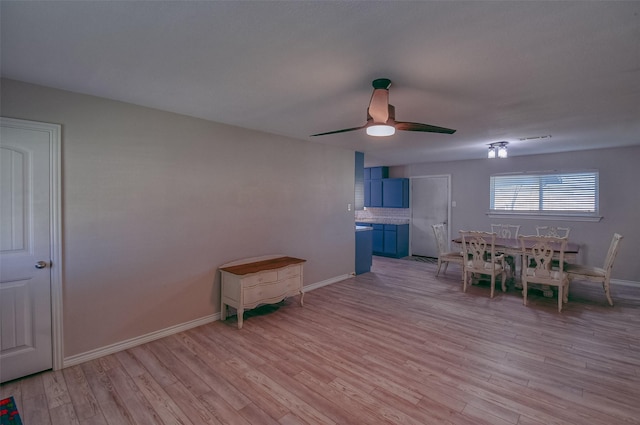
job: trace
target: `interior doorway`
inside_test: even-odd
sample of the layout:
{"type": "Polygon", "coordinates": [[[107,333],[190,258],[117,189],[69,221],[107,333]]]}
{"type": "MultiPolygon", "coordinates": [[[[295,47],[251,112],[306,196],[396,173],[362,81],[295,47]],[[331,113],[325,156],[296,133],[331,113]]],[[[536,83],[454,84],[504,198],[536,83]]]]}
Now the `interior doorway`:
{"type": "Polygon", "coordinates": [[[61,367],[62,360],[61,337],[61,279],[59,189],[60,125],[12,119],[0,118],[0,202],[3,206],[0,222],[0,327],[2,331],[0,341],[0,381],[4,382],[44,370],[61,367]]]}
{"type": "Polygon", "coordinates": [[[446,225],[448,236],[450,231],[448,224],[450,220],[450,199],[451,195],[450,186],[451,175],[437,175],[433,176],[411,177],[411,220],[410,233],[411,247],[410,254],[419,256],[432,257],[438,257],[438,249],[432,227],[433,224],[442,223],[446,225]]]}

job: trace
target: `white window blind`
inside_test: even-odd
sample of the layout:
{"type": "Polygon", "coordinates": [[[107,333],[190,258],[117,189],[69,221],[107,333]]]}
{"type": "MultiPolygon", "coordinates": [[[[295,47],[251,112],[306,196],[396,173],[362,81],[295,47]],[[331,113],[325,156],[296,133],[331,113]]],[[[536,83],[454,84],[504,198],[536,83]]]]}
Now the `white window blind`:
{"type": "Polygon", "coordinates": [[[526,212],[540,214],[594,215],[598,213],[598,171],[588,171],[586,172],[558,173],[534,173],[491,176],[490,181],[491,192],[490,197],[490,208],[492,212],[526,212]]]}

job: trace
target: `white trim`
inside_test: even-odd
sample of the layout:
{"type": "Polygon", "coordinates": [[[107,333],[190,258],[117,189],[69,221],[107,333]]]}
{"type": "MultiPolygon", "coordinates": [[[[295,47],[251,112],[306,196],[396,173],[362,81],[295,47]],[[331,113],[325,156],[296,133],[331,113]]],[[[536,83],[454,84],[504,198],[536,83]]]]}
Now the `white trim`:
{"type": "Polygon", "coordinates": [[[490,211],[485,214],[490,218],[515,218],[524,219],[547,220],[562,221],[585,222],[598,222],[602,220],[603,216],[574,215],[568,214],[555,214],[551,213],[541,214],[537,214],[533,212],[498,212],[490,211]]]}
{"type": "Polygon", "coordinates": [[[178,333],[200,326],[205,325],[220,319],[220,313],[218,313],[177,325],[136,337],[83,353],[65,358],[63,367],[68,367],[92,360],[121,351],[146,343],[178,333]]]}
{"type": "Polygon", "coordinates": [[[17,128],[42,131],[49,134],[50,184],[50,257],[51,298],[52,368],[56,370],[63,368],[63,355],[64,351],[63,342],[63,293],[62,289],[63,281],[63,268],[61,196],[62,191],[61,168],[61,125],[18,119],[0,117],[1,126],[11,126],[17,128]]]}
{"type": "Polygon", "coordinates": [[[348,279],[354,276],[356,274],[345,274],[343,275],[337,276],[329,279],[312,284],[303,286],[302,290],[304,293],[335,283],[348,279]]]}
{"type": "Polygon", "coordinates": [[[409,256],[413,255],[412,249],[413,231],[413,204],[412,206],[413,183],[414,179],[437,178],[446,178],[447,180],[448,191],[447,196],[447,222],[445,223],[447,228],[447,242],[452,239],[451,235],[452,197],[452,174],[440,174],[436,175],[422,175],[409,177],[410,181],[410,211],[411,217],[409,229],[409,256]]]}
{"type": "Polygon", "coordinates": [[[638,281],[633,281],[614,279],[610,279],[610,284],[614,285],[627,286],[636,287],[640,287],[640,282],[638,281]]]}
{"type": "MultiPolygon", "coordinates": [[[[64,359],[61,368],[70,367],[79,364],[121,351],[184,331],[211,323],[220,319],[220,312],[207,316],[160,330],[92,350],[65,358],[64,359]]],[[[307,292],[320,288],[324,286],[351,278],[353,275],[349,274],[345,274],[309,285],[303,287],[303,292],[307,292]]]]}
{"type": "MultiPolygon", "coordinates": [[[[600,202],[599,199],[599,170],[565,171],[559,171],[545,171],[525,173],[523,172],[492,174],[490,177],[490,209],[488,213],[489,217],[494,218],[508,218],[513,215],[526,219],[566,220],[567,221],[590,221],[595,222],[599,221],[603,218],[598,215],[600,202]],[[569,211],[538,209],[531,211],[492,209],[495,196],[495,180],[502,177],[516,179],[519,177],[526,177],[528,181],[530,177],[558,177],[576,174],[590,174],[594,175],[595,179],[594,195],[595,199],[595,211],[578,210],[574,211],[569,211]]],[[[540,180],[537,184],[539,190],[546,191],[542,188],[540,180]]],[[[563,189],[563,193],[568,197],[570,192],[563,189]]],[[[541,198],[538,202],[543,202],[541,198]]],[[[537,206],[542,207],[542,203],[537,206]]]]}
{"type": "Polygon", "coordinates": [[[63,343],[63,293],[62,289],[63,285],[62,214],[61,210],[62,206],[61,199],[62,188],[61,169],[61,125],[56,125],[56,131],[52,134],[51,153],[51,247],[51,265],[52,339],[53,369],[57,370],[63,367],[64,350],[63,343]]]}

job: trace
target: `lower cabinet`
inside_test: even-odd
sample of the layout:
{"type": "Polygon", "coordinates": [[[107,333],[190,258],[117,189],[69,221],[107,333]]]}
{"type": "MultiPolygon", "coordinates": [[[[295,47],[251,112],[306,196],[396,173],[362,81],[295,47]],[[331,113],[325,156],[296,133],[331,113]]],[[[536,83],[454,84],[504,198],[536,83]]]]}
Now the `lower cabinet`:
{"type": "Polygon", "coordinates": [[[398,225],[394,224],[372,224],[372,250],[374,255],[400,258],[408,256],[409,246],[409,224],[398,225]]]}
{"type": "Polygon", "coordinates": [[[384,224],[373,224],[372,244],[372,251],[374,255],[380,255],[384,250],[384,224]]]}
{"type": "MultiPolygon", "coordinates": [[[[372,264],[372,238],[373,230],[358,230],[355,232],[356,246],[355,273],[357,275],[368,272],[370,271],[372,264]]],[[[370,228],[372,226],[366,226],[370,228]]]]}

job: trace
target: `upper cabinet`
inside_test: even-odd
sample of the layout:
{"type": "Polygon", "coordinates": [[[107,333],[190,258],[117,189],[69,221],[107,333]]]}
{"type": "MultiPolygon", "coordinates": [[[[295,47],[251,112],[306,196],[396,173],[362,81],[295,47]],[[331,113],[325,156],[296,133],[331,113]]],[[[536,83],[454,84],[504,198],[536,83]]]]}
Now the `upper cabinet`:
{"type": "Polygon", "coordinates": [[[377,180],[381,179],[388,178],[388,167],[384,166],[379,166],[381,167],[373,167],[365,168],[365,178],[366,180],[369,175],[368,179],[373,180],[377,180]]]}
{"type": "Polygon", "coordinates": [[[360,152],[355,152],[355,210],[363,210],[365,204],[365,200],[364,175],[364,153],[360,152]]]}
{"type": "Polygon", "coordinates": [[[364,169],[364,207],[371,207],[396,208],[409,208],[409,179],[405,178],[388,178],[388,167],[371,167],[364,169]]]}
{"type": "Polygon", "coordinates": [[[409,208],[409,178],[390,178],[382,180],[382,206],[386,208],[409,208]]]}

